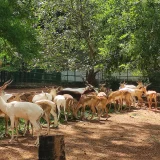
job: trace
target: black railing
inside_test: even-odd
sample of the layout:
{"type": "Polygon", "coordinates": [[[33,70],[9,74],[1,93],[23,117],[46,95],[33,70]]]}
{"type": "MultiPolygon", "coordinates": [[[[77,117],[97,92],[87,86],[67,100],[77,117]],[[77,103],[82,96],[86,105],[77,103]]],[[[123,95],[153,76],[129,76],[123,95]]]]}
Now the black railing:
{"type": "Polygon", "coordinates": [[[13,79],[13,84],[24,83],[24,82],[29,83],[61,83],[61,74],[60,72],[56,72],[48,73],[43,71],[45,70],[32,70],[34,71],[26,72],[13,72],[1,71],[0,74],[0,83],[3,83],[10,79],[13,79]]]}

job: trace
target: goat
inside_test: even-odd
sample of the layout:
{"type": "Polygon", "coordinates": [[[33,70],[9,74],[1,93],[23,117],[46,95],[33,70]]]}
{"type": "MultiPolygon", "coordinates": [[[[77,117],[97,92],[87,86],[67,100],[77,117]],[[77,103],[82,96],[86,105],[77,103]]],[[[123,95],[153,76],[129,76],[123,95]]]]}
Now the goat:
{"type": "Polygon", "coordinates": [[[137,86],[133,85],[127,85],[125,82],[121,83],[120,82],[120,86],[119,89],[126,88],[134,89],[138,89],[145,86],[143,84],[141,81],[137,81],[138,86],[137,84],[137,86]]]}
{"type": "Polygon", "coordinates": [[[108,116],[108,108],[107,106],[108,102],[106,94],[104,92],[100,92],[97,94],[93,93],[91,94],[83,95],[79,102],[78,103],[77,109],[79,109],[81,106],[83,109],[83,118],[84,116],[85,106],[89,106],[91,108],[92,114],[91,119],[90,117],[90,121],[96,113],[96,108],[98,112],[98,120],[100,120],[101,115],[102,117],[102,113],[106,112],[107,116],[108,116]]]}
{"type": "Polygon", "coordinates": [[[93,113],[95,113],[95,105],[97,101],[97,99],[92,98],[96,95],[98,94],[96,92],[92,92],[87,94],[82,94],[77,104],[75,112],[75,116],[77,119],[77,113],[80,108],[82,108],[83,113],[82,111],[81,114],[81,119],[83,119],[84,118],[85,108],[87,106],[91,108],[92,114],[91,118],[90,119],[94,118],[93,117],[93,113]]]}
{"type": "Polygon", "coordinates": [[[68,120],[68,114],[71,113],[72,119],[75,112],[75,107],[73,107],[77,104],[77,100],[72,97],[72,96],[68,94],[64,94],[63,96],[65,97],[66,101],[66,105],[67,117],[68,120]]]}
{"type": "Polygon", "coordinates": [[[124,88],[123,88],[118,91],[127,91],[131,93],[133,100],[133,105],[135,106],[136,101],[135,97],[139,98],[138,99],[138,103],[142,103],[143,102],[142,95],[146,94],[146,87],[143,87],[139,89],[124,88]]]}
{"type": "MultiPolygon", "coordinates": [[[[54,98],[54,102],[57,104],[58,112],[58,120],[60,116],[60,107],[64,106],[63,107],[64,109],[65,119],[67,122],[67,115],[65,111],[66,111],[66,103],[67,103],[65,98],[64,95],[67,94],[71,95],[76,101],[75,100],[75,103],[80,101],[82,95],[84,95],[92,92],[96,92],[93,86],[91,85],[86,81],[85,82],[86,87],[84,88],[61,88],[61,90],[55,89],[57,88],[52,88],[50,91],[50,95],[51,93],[53,100],[54,98]]],[[[75,112],[74,115],[76,115],[75,112]]],[[[84,77],[83,80],[84,82],[84,77]]],[[[75,111],[76,113],[76,110],[75,111]]]]}
{"type": "MultiPolygon", "coordinates": [[[[54,118],[54,127],[57,127],[58,125],[58,123],[56,111],[56,107],[55,103],[49,100],[41,99],[43,100],[36,101],[35,103],[39,105],[44,111],[44,115],[43,117],[46,121],[48,125],[47,134],[49,134],[50,130],[50,115],[51,113],[54,118]]],[[[33,93],[22,93],[22,94],[20,93],[15,95],[8,100],[9,102],[12,101],[22,101],[21,99],[22,97],[23,101],[28,101],[32,102],[32,97],[34,96],[35,92],[31,92],[33,93]]],[[[29,121],[27,121],[27,130],[29,130],[29,121]]],[[[25,130],[23,135],[27,134],[26,133],[26,128],[25,126],[25,130]]],[[[32,130],[32,136],[33,134],[33,128],[32,130]]]]}
{"type": "Polygon", "coordinates": [[[148,104],[149,110],[151,110],[153,101],[154,100],[156,110],[157,108],[157,92],[156,91],[152,91],[152,90],[147,91],[147,87],[152,83],[147,84],[145,85],[146,93],[147,100],[148,104]]]}
{"type": "Polygon", "coordinates": [[[54,87],[49,90],[48,88],[49,93],[46,93],[51,96],[57,107],[58,111],[58,121],[60,118],[61,107],[63,107],[65,116],[65,121],[67,121],[66,106],[66,97],[65,99],[64,95],[57,95],[57,91],[59,90],[59,87],[57,88],[54,87]]]}
{"type": "Polygon", "coordinates": [[[66,100],[64,96],[62,95],[56,95],[54,98],[54,102],[56,103],[58,111],[58,121],[60,117],[61,106],[62,108],[63,106],[65,117],[65,121],[67,121],[66,108],[66,100]]]}
{"type": "MultiPolygon", "coordinates": [[[[5,82],[0,88],[0,95],[6,103],[7,101],[10,97],[12,97],[12,94],[8,94],[3,91],[5,90],[7,86],[11,84],[13,80],[9,80],[5,82]]],[[[4,117],[5,121],[5,135],[8,136],[9,135],[8,132],[8,123],[9,117],[4,113],[0,110],[0,115],[4,117]]]]}
{"type": "MultiPolygon", "coordinates": [[[[6,101],[8,102],[19,101],[32,102],[32,100],[35,94],[35,92],[29,92],[25,93],[19,93],[15,94],[6,101]]],[[[23,136],[26,134],[26,130],[27,131],[29,134],[29,121],[26,121],[25,124],[25,131],[23,135],[23,136]],[[26,129],[26,125],[27,126],[27,130],[26,129]]],[[[31,123],[32,133],[33,136],[33,127],[31,123]]]]}
{"type": "Polygon", "coordinates": [[[146,95],[147,97],[148,105],[150,110],[151,110],[153,101],[154,100],[156,110],[157,108],[157,92],[155,91],[147,91],[146,95]]]}
{"type": "Polygon", "coordinates": [[[108,98],[106,94],[103,92],[99,92],[95,98],[97,99],[96,105],[95,106],[98,112],[98,117],[99,121],[101,116],[102,116],[102,114],[106,112],[106,116],[108,117],[108,112],[109,110],[107,106],[108,102],[108,98]]]}
{"type": "Polygon", "coordinates": [[[118,102],[118,106],[119,104],[118,111],[122,106],[122,99],[123,91],[122,93],[119,89],[118,91],[114,91],[109,94],[108,97],[108,101],[109,103],[113,102],[114,104],[114,108],[116,112],[117,111],[116,107],[116,103],[115,102],[119,101],[118,102]]]}
{"type": "Polygon", "coordinates": [[[81,95],[86,94],[93,92],[97,92],[96,91],[93,86],[89,84],[86,82],[86,85],[88,85],[84,88],[65,88],[57,92],[57,95],[60,95],[69,94],[75,99],[78,101],[80,100],[81,96],[81,95]]]}
{"type": "Polygon", "coordinates": [[[39,94],[33,96],[32,101],[33,103],[39,100],[46,99],[53,101],[52,100],[52,95],[48,93],[43,92],[39,94]]]}
{"type": "Polygon", "coordinates": [[[106,84],[99,84],[99,89],[98,90],[99,94],[100,92],[104,92],[106,95],[110,95],[109,94],[111,91],[111,89],[106,87],[106,84]]]}
{"type": "MultiPolygon", "coordinates": [[[[41,129],[40,120],[44,113],[43,109],[38,105],[30,102],[21,102],[15,101],[8,103],[5,102],[1,96],[0,97],[0,108],[5,114],[9,116],[11,122],[11,126],[12,134],[11,138],[9,142],[13,142],[12,141],[14,138],[14,127],[15,125],[17,131],[18,119],[18,118],[22,118],[26,120],[29,120],[32,124],[35,129],[38,133],[38,135],[35,143],[37,146],[39,142],[38,142],[41,129]]],[[[18,130],[17,133],[18,135],[18,130]]]]}
{"type": "Polygon", "coordinates": [[[50,113],[54,118],[54,126],[55,128],[58,127],[58,120],[56,112],[56,104],[53,102],[49,100],[38,100],[40,101],[36,101],[35,104],[37,104],[44,110],[44,114],[43,118],[46,120],[48,125],[47,134],[49,134],[50,130],[50,113]]]}
{"type": "MultiPolygon", "coordinates": [[[[125,101],[127,107],[128,105],[129,108],[129,112],[131,109],[131,107],[133,100],[131,93],[127,91],[122,91],[122,100],[125,101]]],[[[122,107],[122,106],[121,105],[121,107],[122,107]]],[[[122,108],[121,109],[122,111],[122,108]]]]}

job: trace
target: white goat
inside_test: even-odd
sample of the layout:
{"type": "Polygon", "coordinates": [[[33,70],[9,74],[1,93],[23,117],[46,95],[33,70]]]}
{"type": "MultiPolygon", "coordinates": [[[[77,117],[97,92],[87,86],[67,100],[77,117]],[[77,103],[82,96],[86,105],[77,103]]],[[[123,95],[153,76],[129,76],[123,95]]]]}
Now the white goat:
{"type": "Polygon", "coordinates": [[[138,86],[137,84],[137,86],[133,85],[127,85],[125,82],[121,83],[120,84],[119,90],[120,89],[125,88],[134,89],[138,89],[145,86],[143,84],[141,81],[137,81],[138,86]]]}
{"type": "MultiPolygon", "coordinates": [[[[12,83],[12,80],[9,80],[5,82],[0,88],[0,95],[6,103],[7,101],[10,97],[12,97],[12,94],[8,94],[4,92],[4,88],[5,90],[7,86],[12,83]]],[[[8,135],[8,121],[9,117],[4,113],[2,113],[4,112],[0,110],[0,115],[5,118],[5,135],[8,135]]]]}
{"type": "Polygon", "coordinates": [[[12,134],[10,142],[14,139],[14,127],[15,125],[17,131],[18,119],[18,118],[22,118],[26,120],[29,120],[32,124],[35,129],[38,133],[37,136],[38,134],[35,144],[38,145],[39,143],[39,137],[41,129],[40,120],[44,113],[43,109],[38,105],[33,103],[27,102],[19,102],[15,101],[8,103],[5,102],[1,96],[0,97],[0,108],[5,114],[9,116],[11,123],[12,134]]]}
{"type": "Polygon", "coordinates": [[[60,117],[61,107],[63,107],[65,116],[65,121],[67,121],[66,108],[66,100],[64,96],[62,95],[58,95],[54,97],[54,102],[56,103],[58,111],[58,121],[60,117]]]}
{"type": "Polygon", "coordinates": [[[53,97],[52,98],[56,105],[58,110],[58,121],[60,117],[61,107],[63,107],[65,116],[65,121],[67,121],[66,105],[66,99],[64,95],[57,95],[57,89],[55,88],[53,88],[49,91],[51,92],[47,94],[49,94],[53,97]]]}
{"type": "Polygon", "coordinates": [[[38,94],[33,97],[32,102],[35,103],[37,101],[44,99],[51,100],[52,102],[52,95],[48,93],[43,92],[39,94],[38,94]]]}

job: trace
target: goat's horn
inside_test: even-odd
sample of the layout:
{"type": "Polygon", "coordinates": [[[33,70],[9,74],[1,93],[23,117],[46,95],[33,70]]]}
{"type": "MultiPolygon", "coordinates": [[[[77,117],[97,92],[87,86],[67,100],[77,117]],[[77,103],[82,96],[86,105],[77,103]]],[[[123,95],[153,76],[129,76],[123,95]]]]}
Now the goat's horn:
{"type": "Polygon", "coordinates": [[[144,86],[147,87],[152,84],[150,83],[144,86]]]}
{"type": "Polygon", "coordinates": [[[7,86],[13,82],[13,80],[9,79],[11,80],[6,81],[3,85],[4,86],[0,87],[0,89],[3,89],[4,90],[7,86]]]}

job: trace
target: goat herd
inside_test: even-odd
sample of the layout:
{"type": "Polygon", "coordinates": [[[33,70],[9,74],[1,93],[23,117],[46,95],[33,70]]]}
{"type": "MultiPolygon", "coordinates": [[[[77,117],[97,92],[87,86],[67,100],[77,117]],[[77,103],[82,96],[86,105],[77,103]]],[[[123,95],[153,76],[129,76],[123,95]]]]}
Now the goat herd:
{"type": "Polygon", "coordinates": [[[59,122],[62,108],[65,116],[65,120],[66,122],[70,113],[72,117],[79,118],[78,115],[79,110],[81,119],[85,118],[85,109],[87,105],[90,108],[91,114],[90,120],[95,116],[97,116],[99,121],[102,115],[108,116],[108,112],[111,104],[114,104],[115,111],[122,111],[122,106],[125,106],[125,108],[131,110],[131,106],[137,107],[137,105],[141,107],[144,103],[143,96],[145,96],[147,101],[148,107],[151,110],[154,99],[155,107],[157,110],[157,95],[156,91],[147,91],[147,86],[149,85],[144,85],[140,80],[137,86],[131,85],[127,85],[124,83],[120,84],[119,90],[113,91],[107,88],[102,84],[99,89],[95,90],[93,86],[87,83],[85,88],[67,88],[57,87],[47,88],[45,92],[39,93],[34,92],[20,93],[7,94],[5,91],[6,87],[13,81],[9,80],[3,84],[0,88],[0,114],[5,117],[5,134],[8,134],[8,120],[10,120],[12,133],[11,137],[10,142],[12,142],[14,138],[14,129],[16,129],[16,139],[18,135],[18,130],[19,118],[24,119],[26,123],[24,131],[24,136],[29,128],[29,122],[32,126],[32,135],[33,133],[33,127],[37,134],[37,138],[35,144],[38,145],[39,141],[39,136],[41,131],[41,127],[40,120],[43,117],[47,122],[47,134],[51,133],[50,132],[50,115],[52,115],[54,119],[54,127],[58,127],[59,122]]]}

